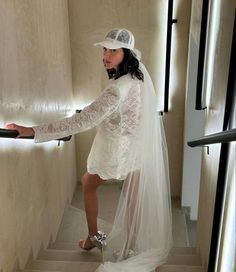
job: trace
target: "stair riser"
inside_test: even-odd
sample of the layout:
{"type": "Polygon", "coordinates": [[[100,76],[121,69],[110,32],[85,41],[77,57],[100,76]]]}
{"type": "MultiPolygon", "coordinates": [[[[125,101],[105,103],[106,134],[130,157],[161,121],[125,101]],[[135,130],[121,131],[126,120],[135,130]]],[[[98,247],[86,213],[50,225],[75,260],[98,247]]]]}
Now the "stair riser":
{"type": "Polygon", "coordinates": [[[59,250],[46,250],[40,253],[39,257],[38,255],[38,260],[46,260],[65,261],[73,261],[92,262],[102,262],[102,255],[98,249],[93,249],[93,250],[89,252],[83,251],[79,251],[59,250]]]}

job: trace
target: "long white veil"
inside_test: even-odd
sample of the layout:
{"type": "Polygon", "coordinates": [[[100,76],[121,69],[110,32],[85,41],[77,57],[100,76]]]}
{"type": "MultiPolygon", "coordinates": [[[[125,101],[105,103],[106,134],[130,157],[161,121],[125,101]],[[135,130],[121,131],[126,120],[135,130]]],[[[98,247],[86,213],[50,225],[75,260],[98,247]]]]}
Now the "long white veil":
{"type": "Polygon", "coordinates": [[[172,222],[168,162],[167,148],[162,120],[157,111],[156,105],[156,97],[152,81],[144,65],[140,62],[140,68],[144,75],[144,87],[142,95],[141,126],[134,139],[129,155],[133,162],[133,166],[128,176],[124,181],[119,202],[117,209],[113,227],[107,238],[107,246],[103,251],[103,257],[104,263],[98,267],[97,272],[150,272],[165,262],[172,245],[172,222]]]}

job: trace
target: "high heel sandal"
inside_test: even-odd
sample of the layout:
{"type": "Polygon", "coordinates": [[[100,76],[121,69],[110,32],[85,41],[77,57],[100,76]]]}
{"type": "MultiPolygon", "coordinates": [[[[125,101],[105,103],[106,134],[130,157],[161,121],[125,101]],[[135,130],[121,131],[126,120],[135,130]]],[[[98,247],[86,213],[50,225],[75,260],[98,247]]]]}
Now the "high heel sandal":
{"type": "Polygon", "coordinates": [[[98,231],[96,235],[90,236],[90,234],[86,240],[80,240],[79,243],[80,248],[84,250],[89,251],[96,247],[102,251],[106,246],[106,234],[104,232],[100,231],[98,231]],[[90,246],[87,246],[85,245],[88,240],[90,242],[90,246]]]}

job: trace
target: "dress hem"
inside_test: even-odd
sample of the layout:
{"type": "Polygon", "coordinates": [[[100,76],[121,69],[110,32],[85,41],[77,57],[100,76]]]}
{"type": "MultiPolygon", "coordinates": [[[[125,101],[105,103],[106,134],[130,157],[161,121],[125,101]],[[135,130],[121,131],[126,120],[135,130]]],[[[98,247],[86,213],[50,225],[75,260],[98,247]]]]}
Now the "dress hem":
{"type": "Polygon", "coordinates": [[[113,179],[120,180],[122,181],[123,180],[127,177],[126,176],[122,177],[113,176],[109,175],[108,176],[106,175],[101,174],[103,173],[99,173],[99,171],[93,170],[91,169],[87,169],[87,172],[90,174],[96,175],[95,174],[99,176],[99,177],[105,181],[113,179]]]}

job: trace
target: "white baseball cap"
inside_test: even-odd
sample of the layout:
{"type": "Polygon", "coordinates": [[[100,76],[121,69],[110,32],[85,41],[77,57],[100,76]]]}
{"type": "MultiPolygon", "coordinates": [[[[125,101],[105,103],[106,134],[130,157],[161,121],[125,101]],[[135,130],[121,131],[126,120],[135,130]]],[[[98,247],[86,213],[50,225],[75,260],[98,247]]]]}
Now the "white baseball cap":
{"type": "Polygon", "coordinates": [[[96,46],[100,45],[106,48],[112,49],[125,48],[132,50],[134,49],[134,46],[135,40],[133,35],[129,30],[125,29],[111,29],[106,36],[104,41],[97,43],[93,44],[96,46]]]}
{"type": "Polygon", "coordinates": [[[125,48],[130,49],[136,58],[140,60],[141,58],[141,52],[138,50],[134,48],[135,41],[134,36],[131,31],[128,30],[123,28],[121,29],[118,28],[110,30],[106,36],[104,41],[93,44],[96,46],[101,46],[110,49],[114,49],[125,48]]]}

